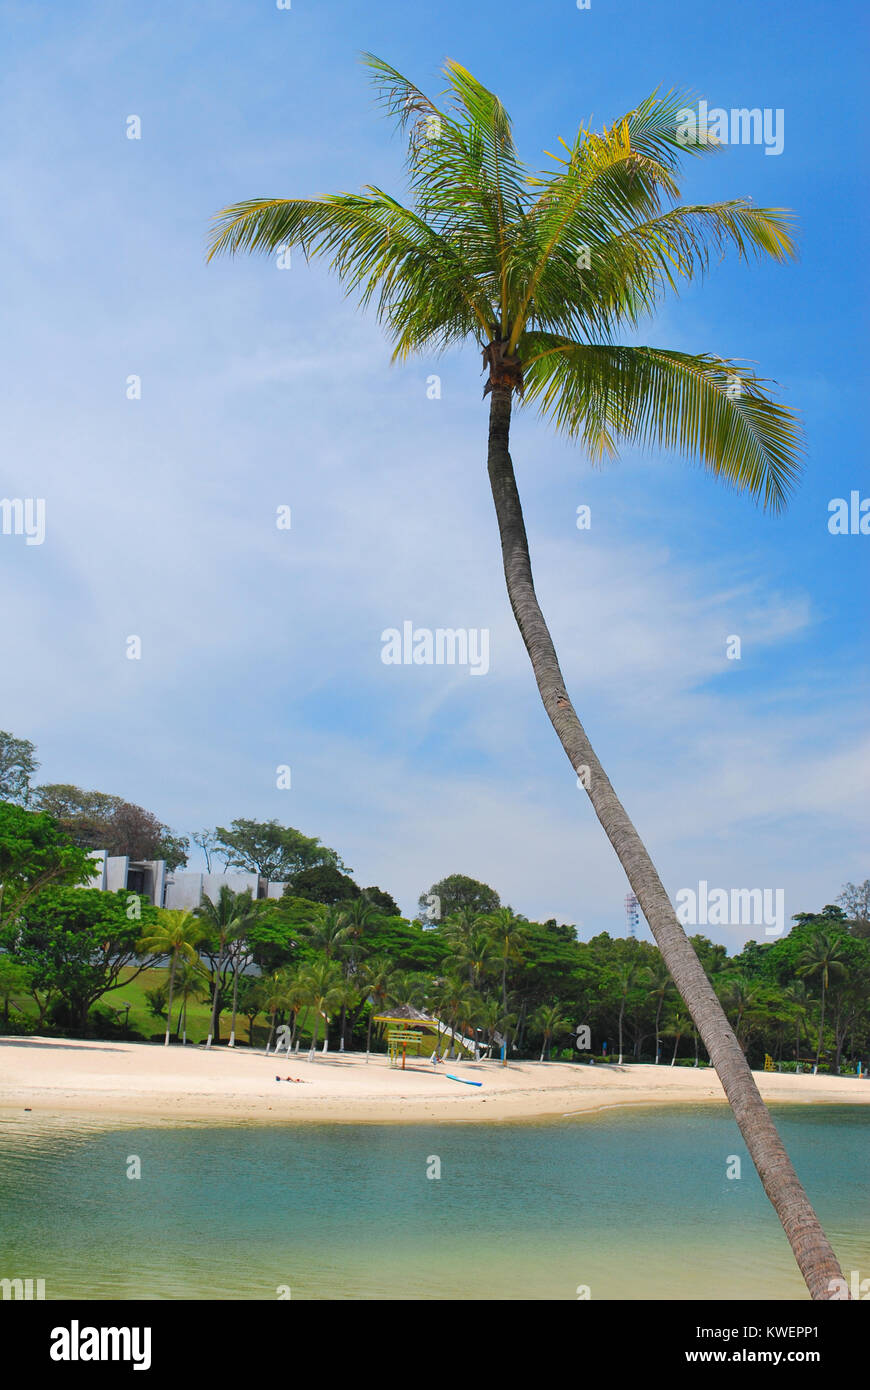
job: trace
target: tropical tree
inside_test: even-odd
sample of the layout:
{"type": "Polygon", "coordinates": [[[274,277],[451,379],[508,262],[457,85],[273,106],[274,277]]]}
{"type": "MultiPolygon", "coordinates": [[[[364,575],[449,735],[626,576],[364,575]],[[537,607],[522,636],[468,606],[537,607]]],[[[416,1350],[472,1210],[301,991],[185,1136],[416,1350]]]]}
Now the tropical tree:
{"type": "Polygon", "coordinates": [[[506,984],[508,963],[512,960],[517,961],[522,958],[522,949],[527,939],[527,923],[515,915],[510,907],[501,907],[486,919],[490,929],[502,967],[502,1010],[507,1011],[507,988],[506,984]]]}
{"type": "Polygon", "coordinates": [[[642,975],[642,968],[638,962],[622,962],[617,969],[617,983],[620,1002],[618,1017],[618,1064],[623,1065],[623,1027],[626,1005],[629,994],[636,986],[642,975]]]}
{"type": "Polygon", "coordinates": [[[677,1007],[673,1011],[668,1019],[664,1030],[667,1035],[674,1037],[674,1049],[670,1064],[674,1067],[680,1042],[682,1037],[689,1029],[691,1025],[691,1021],[686,1011],[677,1007]]]}
{"type": "Polygon", "coordinates": [[[654,966],[647,969],[645,973],[646,979],[649,986],[649,994],[657,1001],[655,1019],[655,1062],[657,1065],[660,1059],[659,1055],[660,1025],[662,1011],[666,997],[673,985],[670,973],[663,961],[659,961],[654,966]]]}
{"type": "Polygon", "coordinates": [[[277,970],[261,978],[261,1009],[269,1017],[270,1027],[265,1050],[266,1056],[270,1051],[278,1014],[286,1011],[287,1007],[288,981],[288,973],[284,970],[277,970]]]}
{"type": "Polygon", "coordinates": [[[2,955],[0,959],[0,1001],[3,1007],[3,1030],[8,1032],[10,1021],[10,1005],[19,996],[30,992],[32,973],[28,968],[8,955],[2,955]]]}
{"type": "Polygon", "coordinates": [[[842,958],[844,951],[843,942],[826,932],[819,931],[811,940],[807,948],[803,951],[798,959],[798,975],[807,978],[819,977],[821,989],[820,1018],[817,1050],[815,1064],[818,1068],[822,1048],[825,1014],[826,994],[832,980],[836,981],[842,978],[846,970],[846,966],[842,958]]]}
{"type": "Polygon", "coordinates": [[[440,1015],[444,1015],[450,1037],[448,1056],[452,1058],[462,1044],[456,1044],[456,1035],[461,1019],[471,1013],[474,1008],[473,991],[464,975],[448,971],[435,993],[435,1003],[440,1015]]]}
{"type": "Polygon", "coordinates": [[[309,993],[304,972],[282,969],[273,973],[261,981],[261,1009],[270,1016],[270,1029],[266,1049],[266,1055],[270,1050],[278,1014],[289,1014],[291,1021],[289,1042],[287,1048],[288,1055],[295,1045],[299,1012],[308,1001],[309,993]]]}
{"type": "Polygon", "coordinates": [[[369,1061],[373,1020],[376,1014],[385,1004],[390,992],[394,971],[393,963],[388,956],[380,955],[364,961],[360,969],[358,980],[360,990],[368,999],[370,1004],[366,1044],[366,1061],[369,1061]]]}
{"type": "Polygon", "coordinates": [[[450,959],[458,969],[468,969],[469,983],[472,988],[478,988],[482,975],[494,973],[502,961],[490,930],[485,926],[478,926],[468,934],[459,938],[453,948],[450,959]]]}
{"type": "Polygon", "coordinates": [[[336,907],[328,907],[322,918],[314,919],[304,926],[303,933],[306,943],[329,960],[341,960],[347,957],[351,941],[351,931],[345,919],[345,914],[336,907]]]}
{"type": "Polygon", "coordinates": [[[196,946],[202,940],[203,925],[189,910],[158,909],[156,922],[150,926],[147,932],[141,939],[137,948],[140,952],[169,957],[170,968],[167,1003],[167,1022],[163,1046],[169,1046],[174,988],[177,968],[180,960],[198,961],[196,946]]]}
{"type": "Polygon", "coordinates": [[[309,1057],[309,1061],[315,1060],[320,1018],[324,1018],[326,1035],[324,1043],[324,1052],[328,1046],[328,1028],[329,1018],[336,1008],[340,1007],[345,998],[345,983],[340,967],[336,962],[324,956],[310,963],[300,977],[307,1003],[314,1007],[314,1022],[309,1057]]]}
{"type": "Polygon", "coordinates": [[[208,996],[208,979],[200,961],[185,958],[179,962],[175,984],[177,997],[181,1004],[176,1029],[176,1041],[180,1030],[182,1035],[182,1046],[187,1044],[186,1028],[188,1000],[192,999],[196,1000],[208,996]]]}
{"type": "MultiPolygon", "coordinates": [[[[379,914],[374,904],[360,895],[345,906],[341,911],[338,919],[344,931],[346,944],[345,976],[348,983],[352,981],[359,968],[359,956],[365,931],[372,926],[379,914]]],[[[343,1005],[339,1022],[340,1050],[345,1051],[345,1041],[347,1006],[343,1005]]]]}
{"type": "MultiPolygon", "coordinates": [[[[226,885],[222,885],[217,911],[214,915],[213,927],[217,932],[219,947],[223,936],[223,949],[231,969],[233,982],[229,1047],[235,1047],[235,1029],[238,1007],[239,983],[242,972],[251,959],[250,945],[247,940],[248,930],[258,920],[264,903],[253,899],[251,888],[235,894],[229,889],[230,897],[223,897],[226,885]]],[[[216,1030],[218,993],[216,985],[212,1014],[212,1032],[216,1030]]],[[[208,900],[206,900],[206,919],[208,922],[208,900]]]]}
{"type": "Polygon", "coordinates": [[[532,1020],[533,1025],[542,1035],[542,1045],[539,1062],[543,1062],[546,1053],[549,1059],[552,1038],[561,1034],[567,1029],[569,1021],[564,1015],[561,1007],[558,1003],[542,1004],[535,1013],[532,1020]]]}
{"type": "Polygon", "coordinates": [[[449,100],[442,109],[392,66],[366,55],[385,109],[408,134],[409,205],[376,188],[315,198],[257,198],[227,207],[217,217],[209,255],[262,252],[300,244],[306,256],[326,255],[340,280],[366,305],[373,302],[400,359],[472,340],[481,349],[490,397],[488,467],[509,597],[548,718],[623,867],[678,990],[695,1021],[813,1297],[828,1299],[840,1267],[791,1164],[725,1013],[681,925],[648,851],[604,772],[569,697],[551,636],[535,593],[525,525],[509,448],[513,399],[526,400],[597,459],[615,455],[619,443],[669,448],[700,460],[709,474],[778,512],[799,472],[800,425],[749,366],[714,356],[620,342],[667,292],[707,268],[711,253],[732,248],[739,257],[767,256],[781,263],[793,254],[789,213],[740,198],[708,205],[679,205],[679,160],[713,151],[719,143],[702,125],[691,143],[681,122],[688,100],[682,93],[653,94],[600,134],[582,127],[550,171],[533,176],[518,155],[508,114],[499,99],[454,60],[444,66],[449,100]]]}
{"type": "Polygon", "coordinates": [[[213,992],[211,1018],[205,1047],[210,1048],[214,1040],[219,1042],[220,1010],[220,996],[225,983],[223,967],[231,959],[234,945],[243,937],[252,920],[252,900],[250,889],[243,893],[236,893],[228,885],[222,884],[216,902],[206,894],[195,914],[203,920],[207,944],[204,954],[213,954],[213,992]]]}

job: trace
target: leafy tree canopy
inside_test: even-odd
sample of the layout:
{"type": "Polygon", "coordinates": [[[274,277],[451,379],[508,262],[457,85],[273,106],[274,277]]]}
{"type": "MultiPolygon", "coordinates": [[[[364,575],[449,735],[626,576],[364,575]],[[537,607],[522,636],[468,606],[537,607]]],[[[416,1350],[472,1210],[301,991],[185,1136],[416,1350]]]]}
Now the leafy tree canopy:
{"type": "Polygon", "coordinates": [[[31,794],[30,782],[39,766],[35,756],[36,752],[35,745],[27,739],[19,739],[7,731],[0,731],[0,799],[27,804],[31,794]]]}
{"type": "Polygon", "coordinates": [[[333,905],[359,897],[361,890],[351,877],[341,873],[335,865],[326,864],[300,870],[285,887],[285,895],[298,896],[308,900],[326,905],[333,905]]]}
{"type": "Polygon", "coordinates": [[[321,866],[330,866],[342,871],[348,870],[337,852],[323,845],[318,837],[308,837],[292,827],[284,827],[275,819],[264,822],[241,818],[232,821],[230,829],[218,826],[216,830],[217,840],[216,850],[224,857],[227,866],[258,874],[274,882],[289,882],[303,870],[321,866]]]}
{"type": "Polygon", "coordinates": [[[78,1025],[86,1032],[88,1011],[99,998],[117,985],[121,971],[133,967],[129,980],[153,962],[137,960],[137,945],[143,933],[157,920],[158,910],[138,897],[134,906],[125,890],[114,893],[75,887],[48,887],[28,903],[23,919],[16,923],[14,950],[16,959],[30,969],[34,988],[60,991],[78,1025]]]}
{"type": "Polygon", "coordinates": [[[418,903],[420,918],[434,922],[443,921],[461,909],[481,914],[495,912],[501,905],[499,894],[487,884],[461,874],[452,874],[433,884],[428,893],[421,894],[418,903]]]}
{"type": "Polygon", "coordinates": [[[93,873],[94,866],[85,851],[73,844],[54,819],[44,812],[30,811],[7,802],[0,803],[0,921],[11,918],[24,907],[28,899],[48,885],[61,883],[72,884],[85,883],[93,873]]]}
{"type": "Polygon", "coordinates": [[[127,856],[135,860],[165,860],[169,869],[175,869],[187,862],[188,838],[176,836],[150,812],[117,796],[95,791],[85,791],[71,784],[46,784],[35,789],[34,802],[41,809],[53,815],[75,844],[89,850],[104,849],[109,856],[127,856]]]}

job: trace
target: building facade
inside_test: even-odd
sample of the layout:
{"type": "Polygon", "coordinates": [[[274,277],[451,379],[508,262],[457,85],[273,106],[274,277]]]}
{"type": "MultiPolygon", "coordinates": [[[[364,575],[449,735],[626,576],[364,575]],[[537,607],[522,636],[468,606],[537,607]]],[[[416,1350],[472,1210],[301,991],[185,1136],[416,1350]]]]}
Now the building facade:
{"type": "Polygon", "coordinates": [[[136,861],[126,856],[107,856],[106,851],[94,851],[91,856],[95,866],[94,874],[85,886],[103,891],[124,891],[144,897],[156,907],[172,909],[191,910],[199,907],[205,897],[216,903],[222,886],[226,886],[236,893],[249,891],[254,899],[281,898],[286,885],[282,882],[272,882],[256,874],[243,872],[203,873],[168,870],[164,860],[136,861]]]}

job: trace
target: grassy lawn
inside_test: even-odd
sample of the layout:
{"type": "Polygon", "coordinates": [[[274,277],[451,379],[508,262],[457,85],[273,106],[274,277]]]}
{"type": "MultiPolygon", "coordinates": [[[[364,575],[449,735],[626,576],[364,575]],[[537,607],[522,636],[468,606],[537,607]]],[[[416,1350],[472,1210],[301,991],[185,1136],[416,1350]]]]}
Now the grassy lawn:
{"type": "MultiPolygon", "coordinates": [[[[121,973],[129,980],[103,996],[99,1003],[120,1010],[119,1017],[123,1021],[125,1004],[130,1003],[129,1021],[130,1029],[149,1039],[162,1041],[165,1033],[165,1021],[154,1017],[149,1011],[145,992],[167,983],[169,971],[164,967],[147,969],[130,981],[132,970],[121,973]]],[[[187,1038],[189,1044],[203,1043],[207,1040],[211,1009],[210,999],[188,1000],[187,1017],[187,1038]]],[[[254,1022],[253,1045],[264,1049],[269,1035],[269,1025],[260,1014],[254,1022]]],[[[236,1043],[243,1046],[249,1045],[248,1018],[240,1014],[237,1018],[236,1043]]],[[[222,1045],[228,1041],[232,1014],[227,1009],[220,1016],[220,1035],[222,1045]]],[[[296,1035],[309,1042],[311,1030],[308,1024],[308,1008],[300,1012],[300,1025],[296,1035]]],[[[173,1001],[173,1037],[179,1016],[179,1003],[173,1001]]]]}

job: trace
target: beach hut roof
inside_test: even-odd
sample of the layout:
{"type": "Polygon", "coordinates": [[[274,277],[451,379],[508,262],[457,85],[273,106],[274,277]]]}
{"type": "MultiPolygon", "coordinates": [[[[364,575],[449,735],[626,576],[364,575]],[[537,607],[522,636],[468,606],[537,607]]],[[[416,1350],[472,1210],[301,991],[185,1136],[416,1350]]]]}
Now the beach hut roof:
{"type": "Polygon", "coordinates": [[[389,1012],[375,1017],[377,1021],[394,1022],[417,1022],[433,1024],[437,1021],[429,1015],[410,1004],[391,1005],[389,1012]]]}

